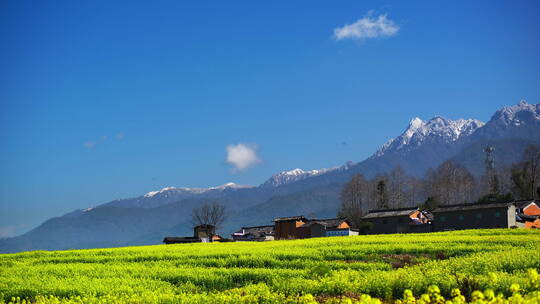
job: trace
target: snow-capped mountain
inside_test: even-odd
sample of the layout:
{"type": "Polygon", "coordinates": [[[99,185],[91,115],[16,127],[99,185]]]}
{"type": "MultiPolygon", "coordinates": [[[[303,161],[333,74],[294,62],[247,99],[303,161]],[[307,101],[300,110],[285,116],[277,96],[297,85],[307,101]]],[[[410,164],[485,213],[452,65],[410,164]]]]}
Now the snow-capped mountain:
{"type": "Polygon", "coordinates": [[[451,143],[456,141],[461,138],[468,136],[484,125],[481,121],[473,119],[461,119],[453,120],[447,119],[441,116],[437,116],[427,121],[424,121],[417,117],[411,120],[406,130],[398,137],[392,139],[385,143],[371,158],[379,157],[389,152],[395,152],[403,150],[411,150],[426,143],[451,143]]]}
{"type": "Polygon", "coordinates": [[[510,125],[519,126],[525,123],[532,121],[540,121],[540,103],[536,104],[528,104],[525,100],[521,100],[517,105],[504,107],[498,111],[494,114],[491,120],[494,123],[508,126],[510,125]]]}
{"type": "Polygon", "coordinates": [[[268,187],[277,187],[281,185],[287,184],[305,179],[309,177],[318,175],[333,169],[327,169],[313,170],[305,171],[299,168],[288,171],[283,171],[279,173],[275,174],[262,185],[268,187]]]}
{"type": "Polygon", "coordinates": [[[284,185],[293,183],[299,181],[304,180],[311,177],[322,175],[326,173],[337,171],[342,171],[347,170],[355,164],[349,160],[345,165],[328,168],[325,168],[317,170],[313,170],[305,171],[299,168],[294,169],[289,171],[283,171],[272,176],[265,182],[260,187],[278,187],[284,185]]]}
{"type": "Polygon", "coordinates": [[[240,185],[230,182],[225,184],[218,186],[206,188],[199,188],[177,187],[166,187],[160,190],[156,191],[152,191],[145,194],[144,197],[153,197],[157,195],[161,195],[168,196],[178,194],[200,194],[205,193],[211,191],[223,191],[227,189],[238,189],[251,188],[254,186],[246,185],[240,185]]]}
{"type": "Polygon", "coordinates": [[[525,100],[521,100],[517,105],[509,106],[504,107],[496,112],[485,126],[479,129],[471,135],[471,140],[476,140],[480,138],[488,139],[507,138],[525,138],[523,139],[538,137],[538,129],[540,126],[540,103],[536,104],[528,104],[525,100]]]}
{"type": "Polygon", "coordinates": [[[224,193],[245,189],[253,188],[253,186],[245,185],[240,185],[230,182],[225,184],[217,186],[206,188],[173,187],[166,187],[156,191],[152,191],[138,197],[113,201],[105,205],[110,206],[128,208],[132,208],[136,207],[141,208],[152,208],[190,198],[206,198],[217,197],[224,193]]]}

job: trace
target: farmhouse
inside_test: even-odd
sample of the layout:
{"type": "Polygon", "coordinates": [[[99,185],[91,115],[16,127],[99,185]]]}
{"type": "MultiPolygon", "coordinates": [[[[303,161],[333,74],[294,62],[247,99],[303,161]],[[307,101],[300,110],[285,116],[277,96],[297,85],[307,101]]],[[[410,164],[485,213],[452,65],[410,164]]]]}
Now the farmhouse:
{"type": "Polygon", "coordinates": [[[232,234],[233,241],[267,241],[274,240],[274,225],[266,225],[268,226],[263,226],[243,227],[238,231],[232,234]]]}
{"type": "Polygon", "coordinates": [[[315,219],[309,220],[304,224],[297,228],[297,237],[302,238],[323,237],[328,236],[327,233],[329,230],[333,230],[335,235],[357,235],[358,231],[351,228],[351,224],[347,219],[341,218],[333,218],[331,219],[315,219]]]}
{"type": "Polygon", "coordinates": [[[232,234],[233,239],[237,241],[260,241],[307,238],[318,237],[333,236],[358,235],[358,230],[352,228],[350,223],[347,219],[341,218],[319,219],[309,219],[303,216],[293,216],[289,217],[278,217],[273,220],[274,225],[249,227],[244,227],[232,234]]]}
{"type": "Polygon", "coordinates": [[[307,223],[308,219],[303,216],[294,216],[290,217],[283,217],[277,218],[273,220],[275,228],[275,240],[290,239],[295,239],[299,238],[298,235],[298,228],[307,223]]]}
{"type": "Polygon", "coordinates": [[[437,208],[432,212],[434,216],[433,227],[435,231],[459,230],[466,229],[495,228],[508,228],[516,226],[516,205],[513,203],[477,203],[475,204],[463,204],[442,206],[437,208]]]}
{"type": "Polygon", "coordinates": [[[400,209],[394,209],[372,210],[361,219],[370,224],[369,234],[407,233],[414,232],[428,232],[432,231],[432,215],[427,212],[414,208],[404,208],[400,209]]]}
{"type": "Polygon", "coordinates": [[[349,227],[345,228],[334,228],[326,229],[325,236],[329,237],[336,236],[346,236],[359,235],[359,231],[360,230],[349,227]]]}
{"type": "Polygon", "coordinates": [[[536,229],[540,228],[540,209],[535,201],[524,201],[520,202],[516,202],[516,216],[517,226],[520,227],[531,228],[536,229]]]}
{"type": "Polygon", "coordinates": [[[215,234],[215,227],[212,225],[198,225],[193,228],[194,232],[193,237],[165,237],[163,241],[165,244],[184,243],[206,242],[215,241],[220,241],[221,237],[215,234]]]}

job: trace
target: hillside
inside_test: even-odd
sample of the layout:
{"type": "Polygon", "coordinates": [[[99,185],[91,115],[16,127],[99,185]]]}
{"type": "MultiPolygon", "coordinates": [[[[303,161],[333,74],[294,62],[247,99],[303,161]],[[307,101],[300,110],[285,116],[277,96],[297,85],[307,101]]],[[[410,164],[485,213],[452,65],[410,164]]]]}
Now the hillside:
{"type": "Polygon", "coordinates": [[[275,216],[302,214],[317,217],[333,217],[338,210],[340,188],[354,174],[361,173],[368,177],[387,172],[399,165],[410,175],[421,177],[427,169],[436,167],[447,159],[452,159],[468,168],[474,175],[479,176],[484,172],[484,147],[489,144],[495,147],[495,158],[497,166],[503,166],[519,160],[526,145],[540,143],[540,104],[530,104],[522,101],[516,105],[505,107],[496,111],[487,123],[472,119],[461,119],[453,120],[438,116],[428,120],[413,118],[402,134],[388,141],[369,158],[357,163],[350,161],[341,166],[315,170],[294,169],[277,173],[259,186],[238,185],[233,183],[207,188],[168,187],[132,198],[112,201],[83,210],[76,210],[66,215],[51,219],[22,236],[0,240],[0,252],[13,252],[42,249],[48,250],[150,244],[159,244],[166,234],[181,235],[191,235],[190,215],[193,208],[209,201],[215,201],[226,206],[230,216],[220,233],[227,235],[242,226],[268,224],[275,216]]]}
{"type": "Polygon", "coordinates": [[[491,229],[422,234],[357,236],[253,243],[203,243],[70,251],[38,252],[0,255],[0,303],[15,298],[30,300],[41,303],[223,303],[339,303],[363,299],[362,303],[381,303],[366,300],[368,296],[390,302],[401,297],[409,289],[417,298],[423,293],[458,301],[456,288],[470,302],[474,289],[483,290],[489,289],[505,298],[517,293],[515,283],[525,298],[538,301],[540,258],[537,251],[540,246],[540,232],[521,229],[491,229]],[[430,285],[437,285],[439,291],[434,290],[430,285]]]}

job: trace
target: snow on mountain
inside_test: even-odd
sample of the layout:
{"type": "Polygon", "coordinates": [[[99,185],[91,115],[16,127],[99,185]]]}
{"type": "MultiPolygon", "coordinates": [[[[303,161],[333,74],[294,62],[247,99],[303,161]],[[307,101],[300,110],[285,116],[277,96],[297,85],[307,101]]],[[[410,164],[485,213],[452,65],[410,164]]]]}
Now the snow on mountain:
{"type": "Polygon", "coordinates": [[[219,186],[209,188],[209,190],[217,190],[234,189],[241,189],[252,188],[255,186],[247,185],[241,185],[230,182],[219,186]]]}
{"type": "Polygon", "coordinates": [[[161,195],[168,196],[166,195],[185,194],[200,194],[205,193],[209,191],[222,191],[228,189],[240,189],[251,188],[254,186],[246,185],[240,185],[230,182],[225,184],[213,187],[205,188],[199,188],[177,187],[166,187],[162,189],[157,191],[153,191],[149,192],[144,195],[145,198],[149,198],[153,197],[157,195],[161,195]]]}
{"type": "Polygon", "coordinates": [[[282,185],[288,184],[308,178],[339,170],[347,170],[355,164],[350,161],[345,164],[346,165],[327,168],[317,170],[313,170],[305,171],[299,168],[294,169],[289,171],[283,171],[279,173],[274,175],[264,183],[260,186],[265,187],[278,187],[282,185]]]}
{"type": "Polygon", "coordinates": [[[441,116],[437,116],[427,121],[424,121],[417,117],[413,118],[410,122],[408,127],[401,135],[386,142],[371,158],[379,157],[389,152],[393,152],[408,148],[409,149],[420,146],[428,141],[435,142],[452,143],[463,137],[469,136],[476,130],[484,125],[482,121],[471,119],[461,119],[453,120],[447,119],[441,116]]]}
{"type": "Polygon", "coordinates": [[[517,105],[509,106],[504,107],[496,112],[491,119],[490,122],[507,126],[513,125],[514,126],[520,126],[524,123],[532,121],[540,121],[540,103],[536,104],[528,104],[525,100],[521,100],[517,105]]]}
{"type": "Polygon", "coordinates": [[[230,191],[236,191],[242,189],[252,188],[254,186],[244,185],[240,185],[233,183],[227,183],[222,185],[208,188],[172,187],[166,187],[159,190],[149,192],[141,196],[133,198],[116,200],[101,206],[109,206],[127,208],[152,208],[180,201],[185,199],[198,198],[213,198],[221,196],[221,195],[230,191]]]}
{"type": "Polygon", "coordinates": [[[503,107],[494,114],[484,127],[477,130],[470,139],[474,141],[480,139],[488,139],[492,140],[506,138],[520,138],[529,140],[531,139],[540,137],[538,130],[540,127],[540,103],[536,104],[528,104],[525,100],[521,100],[517,105],[503,107]]]}

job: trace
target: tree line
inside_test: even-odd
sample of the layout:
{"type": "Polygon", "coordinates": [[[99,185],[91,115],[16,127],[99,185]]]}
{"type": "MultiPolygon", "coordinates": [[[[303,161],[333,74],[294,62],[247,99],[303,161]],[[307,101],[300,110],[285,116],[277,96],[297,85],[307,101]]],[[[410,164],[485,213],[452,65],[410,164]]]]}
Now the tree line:
{"type": "Polygon", "coordinates": [[[540,146],[530,145],[524,151],[520,162],[495,168],[487,165],[483,175],[476,177],[463,166],[451,160],[446,161],[436,168],[427,170],[423,178],[417,178],[410,176],[398,165],[388,173],[378,175],[370,179],[361,174],[354,175],[344,186],[341,193],[341,204],[338,216],[348,218],[355,222],[360,222],[359,218],[371,210],[416,207],[431,210],[438,206],[468,203],[497,202],[506,202],[514,200],[540,199],[540,146]]]}

